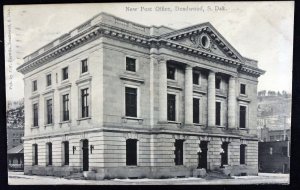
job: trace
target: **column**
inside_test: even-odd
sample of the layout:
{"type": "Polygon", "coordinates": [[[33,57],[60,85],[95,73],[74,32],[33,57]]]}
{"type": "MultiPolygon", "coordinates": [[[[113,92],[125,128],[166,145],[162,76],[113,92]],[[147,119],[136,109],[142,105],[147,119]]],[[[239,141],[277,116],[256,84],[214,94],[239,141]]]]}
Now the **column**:
{"type": "Polygon", "coordinates": [[[185,69],[185,125],[192,125],[193,123],[193,78],[192,67],[188,65],[187,65],[185,69]]]}
{"type": "Polygon", "coordinates": [[[159,63],[159,84],[159,121],[161,123],[167,123],[167,67],[166,60],[162,58],[160,58],[159,63]]]}
{"type": "Polygon", "coordinates": [[[215,126],[216,118],[216,109],[215,92],[215,72],[213,71],[209,71],[208,80],[208,113],[208,127],[215,126]]]}
{"type": "Polygon", "coordinates": [[[230,76],[229,80],[228,95],[228,128],[236,128],[236,97],[235,92],[236,86],[235,77],[231,76],[230,76]]]}

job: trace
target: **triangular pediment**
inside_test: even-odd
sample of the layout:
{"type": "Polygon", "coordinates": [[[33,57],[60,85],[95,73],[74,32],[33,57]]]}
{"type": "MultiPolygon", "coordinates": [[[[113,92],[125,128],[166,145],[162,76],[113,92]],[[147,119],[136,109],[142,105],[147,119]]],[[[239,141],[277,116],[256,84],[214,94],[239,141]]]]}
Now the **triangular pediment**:
{"type": "Polygon", "coordinates": [[[191,27],[185,28],[171,32],[162,36],[165,39],[167,39],[182,45],[187,46],[209,52],[216,55],[232,59],[239,61],[243,61],[244,59],[225,39],[210,23],[205,23],[197,25],[191,27]]]}

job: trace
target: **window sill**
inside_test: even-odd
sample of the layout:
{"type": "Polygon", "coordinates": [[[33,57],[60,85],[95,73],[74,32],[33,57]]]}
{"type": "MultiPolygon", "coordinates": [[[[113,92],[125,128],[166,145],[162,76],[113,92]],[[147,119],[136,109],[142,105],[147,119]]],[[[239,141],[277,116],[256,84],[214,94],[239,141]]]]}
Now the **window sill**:
{"type": "Polygon", "coordinates": [[[250,129],[246,128],[239,128],[239,130],[249,131],[248,130],[250,129]]]}
{"type": "Polygon", "coordinates": [[[90,118],[92,117],[83,117],[85,118],[81,118],[77,119],[77,121],[88,120],[92,119],[90,118]]]}
{"type": "Polygon", "coordinates": [[[63,80],[62,79],[61,84],[69,83],[69,78],[63,80]]]}
{"type": "Polygon", "coordinates": [[[215,126],[218,128],[226,129],[224,128],[227,128],[225,126],[217,125],[215,126]]]}
{"type": "Polygon", "coordinates": [[[204,124],[198,123],[193,123],[193,125],[198,126],[204,126],[204,124]]]}
{"type": "Polygon", "coordinates": [[[238,96],[244,97],[248,97],[248,95],[246,94],[241,94],[238,96]]]}
{"type": "Polygon", "coordinates": [[[67,121],[62,121],[58,123],[60,124],[71,123],[71,120],[65,120],[67,121]]]}
{"type": "Polygon", "coordinates": [[[133,117],[128,116],[124,116],[123,115],[122,120],[125,124],[127,121],[128,120],[133,120],[138,121],[139,124],[142,124],[144,119],[143,118],[133,117]]]}
{"type": "Polygon", "coordinates": [[[54,89],[49,88],[45,88],[47,89],[42,93],[43,95],[47,94],[55,92],[54,91],[54,89]]]}
{"type": "Polygon", "coordinates": [[[92,80],[92,76],[88,75],[85,75],[80,78],[81,79],[76,80],[75,84],[76,82],[76,85],[86,82],[90,83],[89,82],[92,80]]]}
{"type": "Polygon", "coordinates": [[[166,121],[170,124],[176,124],[180,126],[182,123],[177,121],[168,121],[170,120],[166,121]]]}
{"type": "Polygon", "coordinates": [[[39,129],[39,126],[31,126],[31,130],[35,129],[39,129]]]}
{"type": "Polygon", "coordinates": [[[87,76],[91,75],[90,74],[88,71],[87,72],[81,73],[80,74],[80,78],[87,76]]]}
{"type": "Polygon", "coordinates": [[[47,127],[53,127],[55,125],[52,123],[50,124],[46,124],[44,125],[45,129],[47,127]]]}

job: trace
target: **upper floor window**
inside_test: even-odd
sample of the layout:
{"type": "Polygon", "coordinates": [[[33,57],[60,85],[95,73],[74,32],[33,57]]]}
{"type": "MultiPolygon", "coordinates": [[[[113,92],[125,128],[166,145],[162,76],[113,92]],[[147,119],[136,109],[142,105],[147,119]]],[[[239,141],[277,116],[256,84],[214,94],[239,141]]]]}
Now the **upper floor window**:
{"type": "Polygon", "coordinates": [[[50,86],[52,83],[51,74],[47,74],[49,75],[46,75],[46,82],[47,86],[50,86]]]}
{"type": "Polygon", "coordinates": [[[167,117],[168,121],[176,121],[176,95],[172,94],[167,94],[167,117]]]}
{"type": "Polygon", "coordinates": [[[125,87],[125,110],[126,108],[125,113],[126,111],[125,115],[131,117],[137,117],[137,88],[135,88],[125,87]]]}
{"type": "Polygon", "coordinates": [[[221,89],[221,77],[218,77],[218,75],[215,79],[215,88],[217,89],[221,89]]]}
{"type": "Polygon", "coordinates": [[[88,61],[89,60],[85,59],[81,61],[81,73],[85,73],[88,72],[88,61]]]}
{"type": "Polygon", "coordinates": [[[32,87],[33,91],[37,91],[37,80],[34,80],[32,83],[32,87]]]}
{"type": "Polygon", "coordinates": [[[239,124],[240,128],[246,128],[246,106],[240,106],[240,116],[239,121],[240,119],[239,124]]]}
{"type": "Polygon", "coordinates": [[[33,125],[34,127],[38,126],[38,104],[36,103],[34,104],[33,105],[33,125]]]}
{"type": "Polygon", "coordinates": [[[129,71],[136,72],[136,59],[128,57],[126,57],[126,70],[129,71]]]}
{"type": "Polygon", "coordinates": [[[216,102],[216,125],[220,126],[221,124],[221,102],[216,102]]]}
{"type": "Polygon", "coordinates": [[[52,99],[48,99],[46,102],[47,106],[46,104],[47,108],[47,124],[52,124],[53,120],[53,110],[52,105],[53,107],[52,99]]]}
{"type": "Polygon", "coordinates": [[[175,74],[176,68],[172,66],[168,65],[167,68],[167,79],[170,79],[175,80],[175,74]]]}
{"type": "Polygon", "coordinates": [[[246,85],[244,84],[240,84],[240,94],[246,95],[244,94],[246,94],[246,85]]]}
{"type": "Polygon", "coordinates": [[[126,142],[126,165],[137,165],[137,140],[135,139],[127,139],[126,142]]]}
{"type": "Polygon", "coordinates": [[[174,150],[175,158],[175,165],[183,165],[183,146],[184,140],[175,140],[175,152],[174,150]]]}
{"type": "Polygon", "coordinates": [[[62,80],[64,80],[68,79],[68,67],[66,67],[62,69],[62,80]]]}
{"type": "Polygon", "coordinates": [[[193,123],[199,123],[200,121],[199,117],[200,111],[200,105],[199,107],[200,103],[199,104],[200,100],[201,99],[195,98],[193,98],[193,123]]]}
{"type": "Polygon", "coordinates": [[[69,119],[69,94],[66,94],[62,96],[62,108],[63,116],[62,120],[64,121],[68,121],[69,119]]]}
{"type": "Polygon", "coordinates": [[[194,71],[193,76],[193,84],[199,85],[199,75],[200,77],[199,73],[195,73],[194,71]]]}
{"type": "Polygon", "coordinates": [[[81,114],[82,118],[89,117],[89,101],[88,103],[89,99],[88,101],[89,95],[88,88],[84,88],[86,89],[82,89],[81,92],[81,114]]]}

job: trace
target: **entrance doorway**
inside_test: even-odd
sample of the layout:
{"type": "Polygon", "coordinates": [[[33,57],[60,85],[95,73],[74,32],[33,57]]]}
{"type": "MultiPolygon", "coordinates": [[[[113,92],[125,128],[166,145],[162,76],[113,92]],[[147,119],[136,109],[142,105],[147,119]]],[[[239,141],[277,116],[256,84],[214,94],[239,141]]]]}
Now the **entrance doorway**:
{"type": "Polygon", "coordinates": [[[89,169],[89,148],[88,141],[89,140],[85,139],[83,140],[82,141],[82,161],[83,171],[88,171],[89,169]]]}
{"type": "Polygon", "coordinates": [[[203,168],[207,170],[207,159],[208,145],[208,141],[201,141],[200,145],[198,146],[200,146],[200,150],[202,151],[198,152],[198,168],[203,168]]]}

